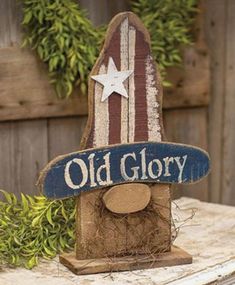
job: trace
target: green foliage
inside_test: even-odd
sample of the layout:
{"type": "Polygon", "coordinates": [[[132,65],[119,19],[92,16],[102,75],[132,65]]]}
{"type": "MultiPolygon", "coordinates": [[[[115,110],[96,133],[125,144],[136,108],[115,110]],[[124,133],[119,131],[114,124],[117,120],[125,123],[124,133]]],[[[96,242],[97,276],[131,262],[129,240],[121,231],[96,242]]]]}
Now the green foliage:
{"type": "MultiPolygon", "coordinates": [[[[48,64],[51,81],[55,86],[59,98],[67,97],[70,95],[75,85],[80,85],[81,91],[86,92],[88,75],[94,63],[99,51],[100,45],[104,37],[104,27],[96,29],[87,18],[85,13],[74,0],[22,0],[23,4],[23,25],[26,32],[25,39],[22,46],[29,46],[37,52],[42,61],[48,64]]],[[[180,48],[181,44],[190,44],[192,41],[190,34],[191,26],[197,11],[196,7],[198,0],[131,0],[132,10],[140,17],[150,33],[152,42],[152,49],[164,80],[166,67],[178,65],[181,61],[180,48]]]]}
{"type": "Polygon", "coordinates": [[[73,199],[50,201],[43,196],[35,196],[33,197],[21,194],[21,199],[17,199],[15,195],[1,190],[5,198],[5,201],[0,201],[0,263],[16,266],[24,266],[30,269],[36,265],[37,265],[39,257],[47,258],[53,258],[58,253],[73,248],[75,239],[74,229],[75,227],[75,203],[73,199]]]}
{"type": "Polygon", "coordinates": [[[191,32],[192,25],[198,10],[197,8],[198,0],[132,0],[131,4],[133,12],[134,12],[139,16],[150,33],[152,45],[152,49],[155,59],[164,78],[165,76],[166,68],[172,66],[177,66],[182,60],[180,52],[180,45],[187,45],[192,43],[191,32]]]}
{"type": "Polygon", "coordinates": [[[60,98],[69,96],[71,93],[75,84],[80,84],[81,90],[86,91],[86,82],[88,74],[95,60],[98,50],[98,44],[100,36],[100,32],[93,27],[91,23],[87,18],[85,12],[81,10],[76,2],[71,0],[22,0],[23,4],[23,21],[22,23],[26,33],[24,41],[22,46],[29,46],[37,52],[41,60],[48,64],[49,72],[51,79],[51,83],[55,84],[56,91],[60,98]]]}

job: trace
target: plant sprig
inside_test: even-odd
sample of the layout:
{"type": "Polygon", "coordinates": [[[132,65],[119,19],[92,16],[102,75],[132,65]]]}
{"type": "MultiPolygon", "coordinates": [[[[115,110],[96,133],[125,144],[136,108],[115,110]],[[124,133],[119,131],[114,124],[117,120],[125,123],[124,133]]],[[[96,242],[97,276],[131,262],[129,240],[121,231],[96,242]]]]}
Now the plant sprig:
{"type": "MultiPolygon", "coordinates": [[[[192,42],[192,25],[198,12],[198,0],[132,0],[131,3],[133,12],[134,12],[140,17],[150,34],[153,53],[163,78],[165,78],[167,67],[176,66],[181,63],[182,59],[180,47],[183,45],[190,45],[192,42]]],[[[168,83],[164,81],[165,85],[168,83]]]]}
{"type": "MultiPolygon", "coordinates": [[[[87,81],[88,75],[94,63],[100,49],[100,45],[104,38],[104,28],[95,28],[88,19],[84,10],[80,9],[78,3],[73,0],[22,0],[23,4],[23,26],[25,30],[25,38],[22,46],[29,46],[37,52],[41,60],[47,64],[51,81],[55,86],[58,97],[62,98],[70,96],[75,86],[78,85],[84,94],[87,89],[87,81]]],[[[197,0],[131,0],[131,9],[140,17],[150,33],[152,42],[152,48],[155,59],[158,63],[159,69],[163,78],[164,85],[168,84],[164,81],[167,67],[179,65],[182,59],[179,46],[192,43],[191,31],[191,27],[197,13],[197,0]]]]}
{"type": "Polygon", "coordinates": [[[38,264],[38,259],[41,257],[49,259],[55,257],[57,253],[73,248],[75,240],[75,199],[59,200],[49,201],[43,196],[32,196],[21,194],[21,199],[17,199],[15,195],[1,190],[6,201],[0,201],[0,264],[6,264],[14,266],[23,266],[30,269],[38,264]]]}
{"type": "Polygon", "coordinates": [[[58,97],[62,98],[67,97],[71,94],[75,85],[79,85],[84,93],[86,90],[86,82],[88,74],[95,60],[98,50],[97,45],[100,33],[91,23],[86,16],[85,12],[79,8],[78,4],[71,0],[42,0],[38,1],[32,0],[23,0],[23,19],[22,24],[26,32],[24,41],[22,46],[29,46],[37,52],[41,60],[47,64],[51,81],[55,86],[58,97]]]}

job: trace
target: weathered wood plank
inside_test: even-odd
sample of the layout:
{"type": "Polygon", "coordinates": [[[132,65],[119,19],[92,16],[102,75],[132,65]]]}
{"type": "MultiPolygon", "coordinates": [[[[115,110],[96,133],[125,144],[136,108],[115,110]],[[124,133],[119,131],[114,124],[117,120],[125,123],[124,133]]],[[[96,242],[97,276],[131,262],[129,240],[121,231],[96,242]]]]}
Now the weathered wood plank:
{"type": "MultiPolygon", "coordinates": [[[[72,97],[66,100],[61,100],[57,99],[53,86],[49,82],[46,66],[37,58],[36,54],[27,50],[21,50],[18,48],[7,48],[5,49],[0,49],[0,76],[1,80],[0,91],[0,106],[1,110],[0,117],[0,121],[23,119],[52,117],[82,115],[87,114],[87,95],[83,95],[77,88],[73,93],[72,97]]],[[[164,99],[164,107],[168,108],[207,105],[209,101],[202,98],[207,98],[205,91],[208,85],[207,68],[205,60],[204,65],[196,70],[192,62],[195,57],[198,61],[198,56],[193,49],[188,49],[186,52],[188,60],[188,64],[184,72],[183,78],[177,70],[173,71],[172,78],[176,81],[180,79],[185,78],[186,83],[181,87],[176,86],[171,90],[166,90],[166,99],[164,99]],[[195,80],[195,74],[197,74],[197,78],[195,80]]]]}
{"type": "Polygon", "coordinates": [[[115,14],[129,10],[129,0],[122,0],[114,1],[104,0],[100,0],[95,2],[92,0],[78,0],[78,2],[81,6],[81,7],[86,9],[88,11],[88,15],[91,20],[96,26],[104,24],[107,24],[115,14]]]}
{"type": "MultiPolygon", "coordinates": [[[[164,118],[166,134],[168,141],[190,144],[200,147],[206,150],[208,148],[207,135],[207,108],[190,108],[192,109],[169,110],[164,112],[164,118]]],[[[184,185],[177,186],[178,191],[173,191],[174,197],[187,196],[193,197],[197,198],[201,200],[207,201],[208,197],[208,178],[207,178],[194,185],[182,186],[184,185]]]]}
{"type": "Polygon", "coordinates": [[[182,65],[180,68],[174,67],[167,69],[167,79],[172,83],[172,87],[165,89],[164,93],[164,97],[163,108],[190,107],[207,106],[209,103],[210,81],[210,74],[209,57],[208,50],[205,39],[205,28],[204,24],[205,20],[205,5],[202,0],[200,3],[200,12],[197,18],[194,29],[195,39],[195,44],[190,47],[184,47],[182,51],[183,58],[182,65]]]}
{"type": "MultiPolygon", "coordinates": [[[[101,102],[94,99],[102,94],[97,93],[94,81],[90,81],[89,90],[89,115],[87,127],[82,140],[82,148],[89,148],[103,146],[102,135],[108,137],[108,144],[113,144],[136,141],[144,141],[149,139],[149,132],[151,129],[149,121],[154,120],[156,129],[155,134],[151,139],[157,141],[161,141],[163,129],[161,127],[161,100],[162,92],[158,77],[156,76],[155,67],[153,63],[149,48],[150,43],[148,34],[137,17],[130,13],[120,14],[111,22],[104,46],[99,58],[91,74],[96,76],[99,72],[102,65],[107,66],[110,57],[112,57],[117,66],[118,70],[132,66],[134,81],[129,81],[129,88],[135,94],[131,94],[127,104],[123,104],[119,94],[114,94],[109,99],[108,103],[109,121],[102,117],[96,116],[96,108],[101,102]],[[153,95],[158,95],[153,98],[153,104],[147,107],[145,86],[150,88],[153,95]],[[99,130],[93,127],[98,120],[104,121],[109,127],[109,133],[104,133],[102,126],[99,130]],[[132,119],[135,133],[129,136],[128,131],[126,117],[132,119]],[[129,46],[127,50],[124,37],[129,37],[130,35],[129,46]],[[143,63],[147,58],[149,62],[145,66],[143,63]],[[130,113],[134,110],[134,120],[130,113]],[[94,140],[97,131],[98,140],[94,140]],[[148,73],[149,78],[145,78],[145,73],[148,73]],[[126,129],[124,134],[119,130],[126,129]],[[122,116],[121,112],[126,113],[126,116],[122,116]],[[151,110],[151,114],[147,111],[151,110]]],[[[115,256],[161,251],[168,251],[170,244],[170,197],[168,185],[162,188],[159,186],[151,188],[152,196],[155,194],[164,197],[163,202],[166,206],[162,210],[162,206],[153,202],[152,209],[153,216],[157,219],[154,224],[151,218],[147,218],[139,212],[121,219],[117,216],[113,216],[108,212],[100,214],[102,205],[100,202],[102,196],[107,189],[103,189],[92,193],[85,193],[79,196],[77,207],[77,213],[80,222],[78,226],[77,247],[77,258],[81,259],[85,258],[115,256]],[[164,209],[164,223],[159,223],[158,213],[162,216],[161,214],[164,209]],[[163,234],[156,236],[156,228],[163,234]]]]}
{"type": "MultiPolygon", "coordinates": [[[[35,118],[57,117],[87,114],[87,95],[81,95],[79,90],[75,90],[73,96],[67,100],[58,100],[53,87],[49,82],[48,74],[46,66],[39,60],[36,54],[28,50],[22,50],[18,47],[13,48],[4,48],[0,49],[0,76],[1,80],[0,91],[0,121],[35,118]]],[[[165,90],[164,108],[169,108],[193,106],[208,106],[208,59],[205,46],[204,47],[198,39],[196,47],[186,48],[184,52],[184,67],[179,69],[175,68],[169,69],[169,78],[173,83],[173,87],[165,90]]],[[[20,24],[19,26],[20,13],[15,0],[7,1],[1,2],[2,7],[2,11],[7,11],[2,19],[2,30],[0,27],[0,40],[2,36],[2,47],[7,47],[17,44],[20,40],[20,24]]],[[[112,2],[107,0],[95,6],[92,1],[81,1],[82,6],[88,8],[91,19],[96,23],[107,22],[115,11],[124,10],[128,5],[127,1],[112,2]],[[104,12],[97,14],[97,8],[104,12]],[[108,11],[107,4],[110,9],[108,11]]]]}
{"type": "Polygon", "coordinates": [[[46,120],[35,120],[33,121],[23,121],[13,124],[12,128],[13,144],[14,150],[12,167],[15,175],[14,180],[15,186],[14,188],[18,193],[37,194],[39,193],[35,185],[37,181],[41,168],[48,161],[47,146],[47,124],[46,120]]]}
{"type": "MultiPolygon", "coordinates": [[[[9,48],[7,49],[0,49],[0,69],[1,83],[0,92],[1,108],[0,121],[22,119],[51,117],[62,116],[82,115],[87,114],[87,95],[77,94],[82,92],[75,90],[72,97],[67,100],[61,100],[57,99],[53,87],[49,82],[46,68],[38,59],[36,55],[27,50],[23,51],[17,48],[9,48]]],[[[169,108],[193,106],[204,106],[208,104],[208,98],[206,90],[208,86],[207,65],[206,61],[198,61],[204,63],[199,69],[195,70],[192,63],[195,57],[198,59],[198,56],[193,49],[188,49],[185,53],[188,60],[188,68],[184,69],[183,75],[177,70],[170,70],[173,82],[177,82],[171,90],[166,89],[166,98],[164,101],[164,108],[169,108]],[[184,85],[179,87],[179,82],[183,77],[185,81],[184,85]],[[195,80],[195,73],[199,76],[195,80]]]]}
{"type": "MultiPolygon", "coordinates": [[[[209,186],[210,190],[209,195],[209,200],[217,203],[221,202],[221,198],[223,194],[222,184],[223,158],[222,154],[223,146],[223,127],[224,105],[225,89],[224,91],[225,77],[225,60],[226,41],[227,1],[213,0],[205,1],[206,9],[205,21],[208,46],[210,51],[211,65],[211,98],[209,108],[209,123],[208,127],[209,149],[212,165],[212,170],[209,179],[209,186]]],[[[230,37],[229,42],[234,38],[230,37]]]]}
{"type": "Polygon", "coordinates": [[[13,186],[14,175],[13,174],[12,164],[13,158],[12,147],[11,133],[12,123],[8,122],[6,123],[1,123],[0,126],[0,178],[0,189],[3,189],[7,191],[13,191],[14,187],[13,186]]]}
{"type": "Polygon", "coordinates": [[[227,12],[226,31],[227,29],[226,38],[226,54],[225,61],[226,59],[225,72],[225,85],[224,108],[224,119],[223,142],[224,140],[222,162],[223,166],[222,175],[222,190],[223,188],[222,202],[228,204],[235,205],[235,195],[234,188],[235,180],[234,169],[235,153],[234,149],[235,141],[235,128],[234,130],[235,114],[234,110],[235,104],[235,82],[234,78],[235,60],[235,20],[234,16],[235,10],[235,1],[227,0],[227,12]]]}
{"type": "Polygon", "coordinates": [[[63,118],[48,119],[48,155],[50,160],[54,158],[59,155],[68,153],[78,151],[82,134],[87,120],[86,116],[81,117],[63,118]]]}
{"type": "Polygon", "coordinates": [[[143,269],[147,269],[151,267],[167,267],[177,265],[188,264],[192,262],[192,257],[186,252],[179,248],[173,246],[171,251],[164,253],[162,253],[156,256],[152,255],[141,255],[136,258],[135,256],[131,257],[108,258],[92,259],[78,260],[74,253],[60,255],[60,262],[70,269],[74,273],[78,275],[91,274],[106,272],[115,272],[138,270],[143,269]]]}
{"type": "Polygon", "coordinates": [[[14,46],[19,44],[21,36],[20,28],[21,16],[21,5],[20,1],[12,0],[1,0],[0,3],[0,48],[14,46]]]}
{"type": "Polygon", "coordinates": [[[53,160],[43,169],[40,181],[40,185],[43,189],[47,197],[56,199],[79,195],[81,192],[92,191],[119,184],[136,182],[149,183],[186,184],[196,182],[208,174],[210,166],[208,154],[204,150],[194,147],[186,145],[173,143],[143,142],[142,143],[122,144],[99,148],[94,148],[59,156],[53,160]]]}
{"type": "Polygon", "coordinates": [[[10,123],[4,123],[0,124],[0,155],[1,161],[0,168],[0,187],[7,191],[12,192],[18,195],[22,192],[26,194],[38,194],[35,185],[37,181],[40,170],[46,163],[48,159],[47,154],[47,124],[45,120],[40,120],[38,121],[26,121],[10,123]]]}
{"type": "Polygon", "coordinates": [[[49,82],[46,69],[43,63],[41,63],[35,55],[27,50],[21,50],[18,48],[8,48],[6,49],[0,49],[0,107],[1,111],[0,120],[26,119],[42,117],[66,116],[82,114],[87,114],[87,96],[81,94],[77,95],[78,90],[75,90],[72,98],[65,100],[58,100],[52,85],[49,82]]]}
{"type": "Polygon", "coordinates": [[[164,96],[163,108],[167,109],[171,108],[184,107],[190,107],[207,106],[209,103],[209,60],[207,52],[205,50],[193,47],[189,47],[184,50],[183,55],[183,66],[180,68],[173,67],[168,69],[167,79],[172,83],[172,87],[166,88],[165,87],[164,96]]]}

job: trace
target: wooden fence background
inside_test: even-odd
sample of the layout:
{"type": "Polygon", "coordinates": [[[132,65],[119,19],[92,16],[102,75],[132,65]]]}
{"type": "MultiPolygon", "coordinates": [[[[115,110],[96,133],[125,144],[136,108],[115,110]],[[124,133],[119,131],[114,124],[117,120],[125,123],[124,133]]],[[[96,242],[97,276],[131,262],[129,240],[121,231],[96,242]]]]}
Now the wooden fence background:
{"type": "MultiPolygon", "coordinates": [[[[212,172],[209,178],[197,184],[178,188],[174,192],[174,198],[184,195],[212,201],[235,204],[235,194],[232,193],[234,176],[233,158],[235,154],[233,150],[233,142],[235,138],[235,129],[233,130],[235,99],[233,95],[235,84],[233,77],[233,70],[235,62],[235,21],[233,17],[235,10],[235,2],[231,0],[206,0],[202,2],[202,13],[198,18],[196,43],[194,47],[189,47],[184,50],[184,67],[179,69],[172,68],[169,72],[169,78],[174,82],[173,87],[165,90],[164,103],[164,117],[166,133],[168,140],[196,145],[209,150],[212,158],[212,172]],[[209,47],[211,58],[211,71],[210,73],[208,51],[206,40],[209,47]]],[[[86,96],[74,94],[68,101],[61,101],[56,98],[53,88],[49,85],[45,66],[39,61],[34,53],[20,48],[21,34],[20,22],[21,16],[20,1],[14,0],[0,0],[0,188],[17,194],[21,192],[29,194],[38,194],[35,185],[39,172],[46,163],[57,155],[77,150],[87,117],[87,105],[86,96]]],[[[128,0],[79,0],[80,5],[88,10],[90,17],[95,24],[107,23],[113,15],[120,11],[124,11],[129,8],[128,0]]],[[[74,93],[80,92],[76,89],[74,93]]]]}

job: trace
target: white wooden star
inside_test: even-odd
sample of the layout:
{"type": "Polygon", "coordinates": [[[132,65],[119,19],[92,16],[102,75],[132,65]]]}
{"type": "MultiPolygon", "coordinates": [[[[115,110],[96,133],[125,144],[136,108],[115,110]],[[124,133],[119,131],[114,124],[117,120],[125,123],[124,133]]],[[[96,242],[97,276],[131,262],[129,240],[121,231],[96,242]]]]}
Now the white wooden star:
{"type": "Polygon", "coordinates": [[[117,69],[112,57],[109,57],[108,67],[107,70],[107,74],[104,74],[92,76],[90,77],[104,86],[102,95],[101,102],[103,102],[114,92],[119,94],[125,97],[126,98],[128,98],[128,95],[123,83],[133,72],[133,70],[119,71],[117,69]]]}

